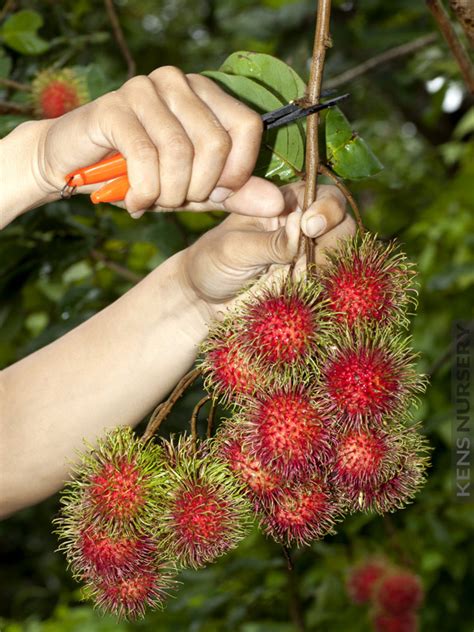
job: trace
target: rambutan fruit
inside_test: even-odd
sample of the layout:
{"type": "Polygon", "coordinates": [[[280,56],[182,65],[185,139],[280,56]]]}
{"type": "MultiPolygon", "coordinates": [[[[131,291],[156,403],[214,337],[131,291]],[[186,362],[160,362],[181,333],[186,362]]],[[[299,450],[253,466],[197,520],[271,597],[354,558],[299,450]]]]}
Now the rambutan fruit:
{"type": "Polygon", "coordinates": [[[279,281],[267,286],[260,287],[258,292],[250,292],[250,296],[243,300],[237,312],[229,317],[228,323],[229,329],[235,330],[234,336],[258,361],[263,370],[271,371],[300,370],[312,361],[328,324],[325,318],[325,306],[321,298],[321,289],[318,281],[305,277],[297,281],[279,281]]]}
{"type": "Polygon", "coordinates": [[[362,562],[350,570],[346,583],[347,591],[352,602],[356,604],[368,603],[372,598],[375,586],[380,579],[387,571],[387,561],[377,558],[372,558],[362,562]]]}
{"type": "Polygon", "coordinates": [[[162,609],[170,590],[176,583],[173,578],[174,574],[164,565],[157,564],[153,565],[145,564],[140,568],[112,577],[99,578],[87,584],[85,593],[104,611],[125,619],[138,619],[144,617],[148,608],[155,609],[162,609]]]}
{"type": "Polygon", "coordinates": [[[181,567],[197,568],[211,562],[234,547],[247,533],[250,526],[250,504],[241,485],[225,463],[209,450],[208,442],[201,442],[194,448],[191,438],[181,438],[176,445],[172,442],[167,442],[166,451],[170,457],[166,468],[166,476],[161,495],[161,514],[160,518],[162,550],[181,567]]]}
{"type": "Polygon", "coordinates": [[[375,235],[367,233],[364,237],[357,236],[340,240],[336,248],[326,251],[327,263],[319,269],[324,297],[328,299],[329,309],[336,321],[348,325],[351,329],[355,326],[376,324],[380,326],[407,326],[408,322],[406,315],[409,305],[416,306],[414,282],[415,273],[412,264],[408,263],[404,254],[399,252],[395,243],[385,244],[377,240],[375,235]]]}
{"type": "Polygon", "coordinates": [[[409,611],[397,615],[382,611],[374,613],[373,621],[375,632],[418,632],[418,619],[415,613],[409,611]]]}
{"type": "Polygon", "coordinates": [[[412,611],[418,609],[423,600],[423,589],[421,581],[419,577],[410,571],[405,569],[392,569],[389,573],[384,576],[377,585],[374,592],[374,600],[376,604],[381,610],[396,615],[400,615],[407,611],[412,611]]]}
{"type": "Polygon", "coordinates": [[[287,480],[297,480],[325,463],[330,453],[329,433],[325,419],[310,392],[303,387],[289,385],[282,388],[275,388],[260,392],[253,398],[249,398],[245,403],[245,408],[236,424],[245,429],[245,442],[251,454],[257,458],[264,466],[269,467],[287,480]]]}
{"type": "Polygon", "coordinates": [[[338,426],[345,428],[359,428],[367,426],[381,425],[382,420],[397,416],[405,411],[409,403],[416,401],[415,394],[424,390],[424,378],[416,373],[414,366],[416,356],[409,348],[409,339],[394,334],[389,330],[378,330],[373,332],[361,329],[352,333],[347,330],[340,335],[336,341],[328,346],[322,369],[321,382],[317,390],[318,395],[326,405],[328,413],[334,418],[338,426]]]}
{"type": "Polygon", "coordinates": [[[56,118],[72,110],[85,103],[89,100],[88,90],[84,78],[78,74],[75,70],[68,68],[58,70],[47,69],[40,72],[35,78],[32,84],[32,96],[35,113],[39,118],[56,118]]]}
{"type": "Polygon", "coordinates": [[[248,351],[243,348],[238,339],[230,335],[218,325],[211,332],[202,346],[203,358],[201,365],[204,377],[204,388],[212,395],[218,395],[223,403],[233,403],[238,402],[242,395],[250,395],[256,388],[258,384],[262,384],[265,380],[265,374],[251,357],[248,351]]]}
{"type": "Polygon", "coordinates": [[[85,454],[73,473],[73,480],[67,483],[62,495],[62,508],[61,515],[56,521],[59,525],[58,534],[66,533],[70,530],[71,520],[80,520],[84,526],[91,524],[110,534],[140,534],[152,532],[159,510],[157,499],[163,473],[160,468],[160,448],[151,442],[145,443],[126,426],[115,429],[98,441],[97,446],[85,454]]]}
{"type": "Polygon", "coordinates": [[[269,503],[261,515],[261,528],[276,541],[288,546],[296,545],[300,546],[309,544],[313,540],[321,539],[327,535],[334,532],[334,525],[337,520],[342,517],[341,508],[330,485],[323,478],[315,477],[303,483],[299,483],[282,488],[277,496],[269,503]]]}

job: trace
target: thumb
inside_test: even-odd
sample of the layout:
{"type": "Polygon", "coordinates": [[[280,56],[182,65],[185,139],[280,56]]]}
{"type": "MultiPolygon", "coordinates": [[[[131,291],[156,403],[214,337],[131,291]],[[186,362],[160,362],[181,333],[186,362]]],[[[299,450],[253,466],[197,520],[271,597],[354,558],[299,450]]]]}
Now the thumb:
{"type": "Polygon", "coordinates": [[[240,231],[235,234],[239,242],[239,246],[236,252],[239,259],[239,265],[250,268],[256,266],[265,266],[273,264],[289,264],[297,253],[298,247],[300,229],[301,213],[297,211],[287,216],[285,225],[273,231],[240,231]]]}

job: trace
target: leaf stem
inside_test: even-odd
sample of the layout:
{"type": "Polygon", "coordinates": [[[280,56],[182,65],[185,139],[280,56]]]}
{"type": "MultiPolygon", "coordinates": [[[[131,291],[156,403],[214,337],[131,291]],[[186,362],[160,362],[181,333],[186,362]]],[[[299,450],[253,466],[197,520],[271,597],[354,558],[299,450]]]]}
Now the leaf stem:
{"type": "Polygon", "coordinates": [[[201,398],[195,406],[192,413],[190,422],[191,426],[191,431],[193,442],[194,448],[196,448],[198,439],[197,424],[199,413],[202,407],[211,399],[211,395],[206,395],[201,398]]]}
{"type": "Polygon", "coordinates": [[[362,220],[359,208],[355,200],[350,191],[343,182],[327,165],[320,163],[318,166],[318,171],[323,175],[331,179],[337,188],[342,192],[352,209],[361,235],[363,235],[365,231],[362,220]]]}

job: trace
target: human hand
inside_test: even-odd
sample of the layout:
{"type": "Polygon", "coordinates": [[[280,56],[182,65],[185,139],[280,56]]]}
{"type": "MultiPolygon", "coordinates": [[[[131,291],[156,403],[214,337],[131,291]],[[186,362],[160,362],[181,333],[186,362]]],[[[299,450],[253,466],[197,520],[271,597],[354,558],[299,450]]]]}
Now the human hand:
{"type": "Polygon", "coordinates": [[[281,188],[285,203],[285,209],[279,217],[266,218],[260,217],[246,217],[234,214],[227,218],[221,224],[204,235],[183,253],[184,259],[181,282],[187,292],[191,291],[204,305],[210,317],[215,316],[223,307],[227,307],[238,292],[252,279],[268,271],[272,274],[289,265],[297,253],[300,231],[310,237],[317,237],[316,264],[324,263],[324,249],[333,246],[338,239],[355,233],[355,221],[345,213],[345,198],[335,186],[319,186],[317,200],[303,215],[301,211],[304,195],[304,182],[298,182],[281,188]]]}
{"type": "MultiPolygon", "coordinates": [[[[117,151],[125,155],[131,187],[125,199],[125,206],[131,215],[138,216],[146,209],[179,209],[208,200],[220,204],[225,210],[263,216],[278,215],[283,209],[283,199],[276,185],[251,176],[261,146],[262,122],[258,114],[221,90],[214,82],[200,75],[185,75],[177,68],[166,66],[153,71],[150,75],[134,77],[118,89],[57,119],[42,121],[42,129],[33,167],[38,176],[43,191],[48,194],[57,192],[64,186],[64,176],[75,169],[95,162],[117,151]]],[[[90,192],[102,185],[81,188],[81,192],[90,192]]]]}

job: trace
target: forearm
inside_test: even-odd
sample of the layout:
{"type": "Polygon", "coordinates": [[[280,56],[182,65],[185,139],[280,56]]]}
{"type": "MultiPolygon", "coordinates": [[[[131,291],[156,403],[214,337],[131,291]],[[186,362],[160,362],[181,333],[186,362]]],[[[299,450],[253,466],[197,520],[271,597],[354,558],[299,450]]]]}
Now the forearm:
{"type": "Polygon", "coordinates": [[[8,135],[0,141],[0,229],[4,227],[19,215],[26,211],[58,198],[59,192],[55,193],[47,190],[43,183],[41,167],[36,157],[40,155],[39,146],[43,140],[45,131],[51,123],[50,121],[31,121],[20,125],[8,135]]]}
{"type": "Polygon", "coordinates": [[[136,425],[166,394],[193,363],[199,344],[207,333],[207,311],[180,280],[183,253],[179,253],[167,261],[117,301],[60,339],[13,365],[0,374],[3,408],[1,423],[2,504],[0,511],[4,515],[40,500],[59,489],[68,475],[71,460],[83,445],[83,438],[92,443],[109,428],[119,425],[136,425]]]}

